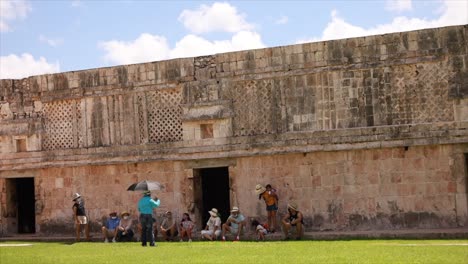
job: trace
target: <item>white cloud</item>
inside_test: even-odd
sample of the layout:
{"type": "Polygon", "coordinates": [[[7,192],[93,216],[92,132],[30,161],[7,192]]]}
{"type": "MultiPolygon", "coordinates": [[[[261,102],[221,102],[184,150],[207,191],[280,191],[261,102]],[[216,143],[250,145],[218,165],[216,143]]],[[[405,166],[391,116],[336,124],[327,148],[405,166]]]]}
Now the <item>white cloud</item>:
{"type": "Polygon", "coordinates": [[[144,62],[168,59],[169,49],[166,38],[165,37],[143,33],[138,38],[133,41],[123,41],[113,40],[99,43],[99,46],[106,51],[105,59],[110,62],[114,62],[118,64],[127,64],[144,62]]]}
{"type": "Polygon", "coordinates": [[[20,19],[24,19],[32,9],[30,5],[27,1],[22,0],[12,1],[8,1],[0,0],[0,32],[6,32],[13,31],[9,23],[15,20],[20,19]]]}
{"type": "Polygon", "coordinates": [[[83,2],[80,0],[72,0],[71,2],[71,6],[75,8],[78,8],[83,6],[83,2]]]}
{"type": "Polygon", "coordinates": [[[18,79],[23,78],[34,75],[46,74],[51,73],[55,73],[60,71],[60,66],[58,62],[53,63],[49,63],[44,57],[40,57],[36,60],[30,53],[24,53],[20,56],[12,54],[7,56],[0,56],[0,79],[18,79]]]}
{"type": "Polygon", "coordinates": [[[145,33],[139,36],[136,40],[127,42],[114,40],[100,43],[99,46],[104,49],[106,53],[104,57],[106,61],[115,64],[129,64],[153,61],[176,58],[189,57],[249,49],[261,48],[266,46],[262,42],[261,37],[258,33],[246,31],[241,31],[236,33],[228,40],[210,41],[199,36],[191,34],[185,36],[175,44],[174,48],[170,48],[165,38],[160,36],[145,33]]]}
{"type": "Polygon", "coordinates": [[[235,51],[250,49],[262,48],[266,46],[261,42],[261,37],[258,33],[245,31],[235,33],[230,40],[210,41],[195,35],[188,35],[177,42],[174,48],[170,53],[170,58],[190,57],[235,51]]]}
{"type": "Polygon", "coordinates": [[[277,24],[286,24],[288,21],[288,17],[286,16],[280,16],[282,17],[274,22],[277,24]]]}
{"type": "Polygon", "coordinates": [[[60,45],[64,42],[62,38],[48,38],[45,36],[41,34],[39,37],[39,41],[43,43],[45,43],[53,47],[56,47],[60,45]]]}
{"type": "Polygon", "coordinates": [[[215,2],[212,6],[202,5],[196,10],[183,10],[178,19],[179,21],[183,23],[186,28],[192,32],[197,34],[211,32],[238,32],[244,30],[249,30],[253,29],[253,26],[246,22],[243,14],[239,14],[236,8],[228,3],[215,2]]]}
{"type": "Polygon", "coordinates": [[[399,12],[408,11],[412,10],[412,0],[386,0],[386,5],[385,7],[387,10],[399,12]]]}
{"type": "Polygon", "coordinates": [[[331,20],[323,31],[321,37],[315,37],[307,39],[298,40],[297,43],[310,42],[322,40],[327,40],[365,36],[414,30],[455,25],[459,25],[468,24],[468,1],[455,1],[445,0],[442,4],[441,8],[442,12],[439,18],[431,20],[416,18],[410,18],[403,16],[395,17],[390,23],[378,25],[370,28],[363,28],[347,22],[339,16],[337,11],[333,10],[331,14],[331,20]]]}

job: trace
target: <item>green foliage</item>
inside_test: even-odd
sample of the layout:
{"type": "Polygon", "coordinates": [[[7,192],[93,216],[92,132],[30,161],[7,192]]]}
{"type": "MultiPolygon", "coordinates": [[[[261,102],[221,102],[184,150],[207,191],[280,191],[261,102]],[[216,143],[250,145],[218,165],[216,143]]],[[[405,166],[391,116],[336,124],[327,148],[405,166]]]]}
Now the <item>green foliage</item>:
{"type": "Polygon", "coordinates": [[[52,242],[0,242],[0,264],[35,264],[64,263],[68,264],[95,263],[232,263],[370,263],[438,263],[463,264],[468,263],[468,240],[355,240],[353,241],[290,241],[260,242],[160,242],[157,247],[143,247],[138,243],[77,243],[71,244],[52,242]],[[33,245],[27,246],[7,246],[14,243],[28,243],[33,245]]]}

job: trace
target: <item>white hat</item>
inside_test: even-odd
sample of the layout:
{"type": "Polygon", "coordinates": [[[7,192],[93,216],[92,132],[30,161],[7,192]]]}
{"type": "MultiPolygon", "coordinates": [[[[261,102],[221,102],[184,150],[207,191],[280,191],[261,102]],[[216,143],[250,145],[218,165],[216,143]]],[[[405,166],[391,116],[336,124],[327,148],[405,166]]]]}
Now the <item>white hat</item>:
{"type": "Polygon", "coordinates": [[[82,196],[78,193],[76,193],[73,195],[73,199],[72,200],[74,201],[80,197],[82,196]]]}
{"type": "Polygon", "coordinates": [[[259,195],[266,191],[266,188],[261,185],[262,184],[257,184],[256,186],[256,190],[255,190],[257,195],[259,195]]]}
{"type": "Polygon", "coordinates": [[[234,206],[231,211],[231,213],[235,212],[239,212],[239,208],[236,206],[234,206]]]}
{"type": "Polygon", "coordinates": [[[218,210],[215,208],[213,208],[210,212],[209,210],[209,214],[214,217],[216,217],[218,214],[218,210]]]}

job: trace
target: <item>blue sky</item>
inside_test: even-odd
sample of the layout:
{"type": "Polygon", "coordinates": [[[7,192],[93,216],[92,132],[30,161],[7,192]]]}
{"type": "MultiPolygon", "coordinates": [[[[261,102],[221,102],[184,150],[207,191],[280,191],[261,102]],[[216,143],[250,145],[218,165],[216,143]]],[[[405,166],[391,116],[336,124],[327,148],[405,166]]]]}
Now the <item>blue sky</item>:
{"type": "Polygon", "coordinates": [[[71,71],[118,65],[196,56],[239,50],[269,47],[316,41],[353,37],[452,25],[468,24],[468,0],[388,0],[376,1],[372,0],[288,1],[160,1],[138,0],[117,1],[107,0],[0,0],[0,79],[26,77],[40,74],[71,71]]]}

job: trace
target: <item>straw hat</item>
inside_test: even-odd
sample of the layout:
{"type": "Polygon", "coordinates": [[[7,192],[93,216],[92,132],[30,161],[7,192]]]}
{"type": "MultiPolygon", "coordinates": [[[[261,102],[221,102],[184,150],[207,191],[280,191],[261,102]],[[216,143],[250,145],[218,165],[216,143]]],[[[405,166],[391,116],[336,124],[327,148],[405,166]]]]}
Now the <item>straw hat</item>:
{"type": "Polygon", "coordinates": [[[125,211],[121,213],[121,217],[125,216],[125,215],[129,216],[131,214],[129,212],[125,211]]]}
{"type": "Polygon", "coordinates": [[[257,184],[256,186],[256,190],[255,190],[257,195],[259,195],[266,191],[266,188],[261,185],[262,184],[257,184]]]}
{"type": "Polygon", "coordinates": [[[298,207],[296,203],[295,202],[292,202],[288,203],[288,208],[293,210],[298,211],[298,207]]]}
{"type": "Polygon", "coordinates": [[[210,212],[209,210],[209,214],[214,217],[216,217],[218,214],[218,210],[215,208],[213,208],[213,210],[212,208],[210,212]]]}
{"type": "Polygon", "coordinates": [[[234,206],[231,211],[231,213],[238,212],[239,212],[239,208],[236,206],[234,206]]]}

